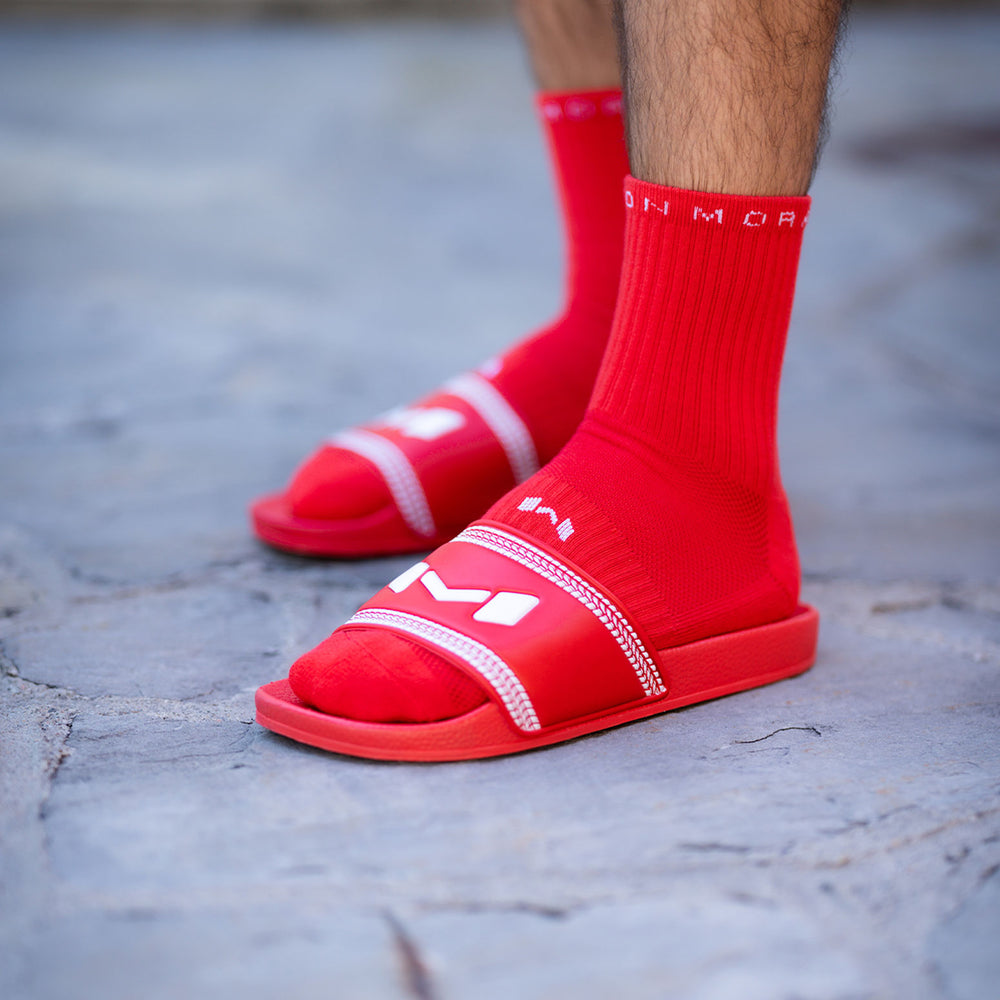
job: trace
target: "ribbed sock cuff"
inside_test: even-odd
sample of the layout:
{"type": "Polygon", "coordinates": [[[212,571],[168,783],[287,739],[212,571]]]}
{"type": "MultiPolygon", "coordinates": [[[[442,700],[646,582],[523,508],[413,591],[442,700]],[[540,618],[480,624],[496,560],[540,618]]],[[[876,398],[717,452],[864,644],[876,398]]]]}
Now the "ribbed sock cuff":
{"type": "Polygon", "coordinates": [[[677,225],[690,225],[714,224],[726,229],[777,232],[801,232],[807,224],[811,200],[808,196],[755,196],[700,192],[651,183],[628,175],[625,182],[625,205],[628,212],[653,213],[677,225]]]}

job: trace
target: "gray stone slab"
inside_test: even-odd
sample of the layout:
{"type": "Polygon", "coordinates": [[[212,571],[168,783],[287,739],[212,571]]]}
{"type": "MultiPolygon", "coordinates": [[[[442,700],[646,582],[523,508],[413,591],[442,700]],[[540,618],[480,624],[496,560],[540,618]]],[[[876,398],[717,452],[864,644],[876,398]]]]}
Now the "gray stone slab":
{"type": "Polygon", "coordinates": [[[936,971],[943,983],[946,995],[957,1000],[971,1000],[983,996],[984,985],[1000,981],[1000,961],[996,946],[997,935],[1000,930],[1000,879],[997,868],[986,873],[976,890],[946,922],[936,929],[929,943],[929,950],[936,971]]]}
{"type": "MultiPolygon", "coordinates": [[[[639,994],[725,996],[728,987],[793,996],[857,996],[906,983],[921,996],[922,942],[1000,860],[1000,814],[997,809],[996,664],[970,655],[948,658],[947,683],[940,683],[942,650],[829,625],[821,667],[800,679],[680,712],[542,753],[479,764],[434,766],[370,764],[309,751],[234,719],[162,719],[152,713],[81,709],[45,813],[50,863],[66,905],[139,910],[197,905],[256,914],[280,899],[295,910],[335,899],[340,906],[399,913],[441,995],[465,995],[477,978],[518,956],[507,973],[489,979],[488,997],[523,982],[528,996],[554,995],[590,980],[589,997],[609,996],[623,966],[641,970],[639,994]],[[782,939],[797,961],[779,962],[782,939]]],[[[949,958],[946,933],[936,954],[949,958]]]]}
{"type": "Polygon", "coordinates": [[[63,687],[87,696],[112,695],[205,700],[258,686],[310,640],[316,644],[369,597],[367,588],[316,588],[311,594],[296,586],[288,593],[277,595],[260,582],[209,580],[200,583],[170,582],[153,588],[75,596],[56,617],[51,614],[21,621],[16,635],[4,642],[7,655],[22,666],[22,675],[40,683],[63,687]]]}
{"type": "Polygon", "coordinates": [[[88,578],[61,565],[22,532],[10,529],[0,534],[5,550],[0,560],[0,601],[6,613],[0,618],[0,648],[18,675],[32,682],[64,689],[89,697],[157,698],[203,701],[252,690],[299,653],[322,640],[378,588],[410,562],[407,557],[355,563],[348,568],[249,549],[242,557],[206,563],[152,582],[121,586],[107,580],[88,578]]]}
{"type": "Polygon", "coordinates": [[[646,1000],[672,995],[708,1000],[731,998],[813,997],[820,1000],[862,997],[870,987],[852,955],[830,946],[828,936],[813,914],[782,909],[765,900],[741,899],[684,887],[665,900],[612,904],[555,916],[542,913],[423,916],[409,927],[444,997],[474,996],[494,1000],[516,995],[527,1000],[575,996],[602,998],[630,997],[646,1000]]]}
{"type": "Polygon", "coordinates": [[[640,891],[652,872],[787,858],[832,864],[852,855],[855,843],[887,845],[904,831],[932,830],[945,814],[971,817],[991,804],[991,790],[1000,772],[996,735],[996,661],[950,657],[947,678],[938,678],[943,652],[888,638],[878,641],[830,624],[821,669],[793,681],[675,713],[552,750],[505,760],[438,767],[365,763],[311,751],[248,726],[250,711],[241,720],[213,722],[207,709],[198,720],[150,718],[148,714],[77,712],[66,760],[46,811],[53,861],[61,877],[88,885],[166,889],[189,878],[234,886],[249,879],[240,845],[269,844],[251,879],[280,878],[290,861],[281,846],[285,830],[298,824],[295,861],[337,884],[339,892],[374,889],[476,894],[482,890],[528,895],[541,891],[593,898],[627,887],[640,891]],[[752,806],[762,794],[769,796],[766,821],[752,806]],[[214,800],[228,802],[226,823],[209,806],[214,800]],[[905,657],[906,671],[895,670],[886,650],[905,657]],[[450,832],[461,829],[463,849],[456,855],[450,832]],[[589,873],[585,890],[572,876],[582,869],[589,873]],[[81,849],[91,860],[76,864],[81,849]]]}
{"type": "Polygon", "coordinates": [[[52,909],[53,897],[44,824],[45,807],[54,777],[66,754],[65,744],[72,726],[73,709],[69,699],[9,678],[9,663],[0,655],[0,841],[0,994],[15,996],[13,983],[29,966],[21,946],[28,933],[52,909]]]}
{"type": "Polygon", "coordinates": [[[352,1000],[405,997],[404,980],[395,957],[391,929],[380,915],[362,916],[316,907],[276,906],[262,911],[216,910],[209,903],[190,911],[162,911],[152,907],[113,912],[82,912],[48,921],[26,947],[25,973],[12,984],[13,995],[26,1000],[55,1000],[68,996],[144,997],[167,1000],[183,996],[238,996],[252,998],[337,996],[352,1000]]]}

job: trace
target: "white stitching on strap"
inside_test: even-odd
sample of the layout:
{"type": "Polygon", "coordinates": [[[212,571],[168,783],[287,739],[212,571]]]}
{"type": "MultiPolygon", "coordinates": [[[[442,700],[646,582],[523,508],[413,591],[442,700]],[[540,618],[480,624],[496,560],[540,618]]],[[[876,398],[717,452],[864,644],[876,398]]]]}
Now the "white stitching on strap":
{"type": "Polygon", "coordinates": [[[388,609],[368,608],[358,611],[345,625],[373,625],[405,632],[434,644],[460,658],[489,683],[498,694],[515,724],[523,731],[530,732],[539,730],[541,726],[528,693],[507,663],[486,646],[458,632],[423,617],[388,609]]]}
{"type": "Polygon", "coordinates": [[[533,440],[527,427],[496,387],[486,379],[476,373],[466,373],[451,380],[444,385],[444,391],[461,398],[475,410],[497,438],[506,453],[517,482],[522,482],[538,471],[539,464],[533,440]]]}
{"type": "Polygon", "coordinates": [[[626,617],[608,598],[549,554],[507,533],[485,525],[472,525],[453,539],[477,545],[508,557],[555,584],[591,611],[612,635],[632,666],[647,695],[661,695],[666,690],[655,663],[626,617]]]}
{"type": "Polygon", "coordinates": [[[436,534],[436,528],[425,494],[415,470],[402,450],[386,438],[365,430],[353,429],[336,434],[328,440],[331,445],[355,452],[373,463],[382,475],[404,520],[413,531],[422,536],[431,537],[436,534]]]}

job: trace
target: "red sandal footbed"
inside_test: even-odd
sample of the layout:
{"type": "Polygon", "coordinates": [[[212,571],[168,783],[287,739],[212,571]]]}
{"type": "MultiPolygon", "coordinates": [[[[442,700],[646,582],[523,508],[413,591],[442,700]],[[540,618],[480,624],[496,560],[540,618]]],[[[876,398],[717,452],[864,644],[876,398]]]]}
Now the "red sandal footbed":
{"type": "Polygon", "coordinates": [[[665,649],[656,649],[610,594],[581,569],[542,544],[503,525],[484,521],[474,524],[381,590],[341,628],[386,628],[422,643],[476,680],[490,696],[490,701],[459,717],[430,723],[370,723],[330,715],[301,702],[284,679],[257,690],[257,722],[273,731],[303,743],[352,756],[403,761],[446,761],[498,756],[541,747],[802,673],[814,663],[819,619],[813,608],[803,605],[784,620],[665,649]]]}

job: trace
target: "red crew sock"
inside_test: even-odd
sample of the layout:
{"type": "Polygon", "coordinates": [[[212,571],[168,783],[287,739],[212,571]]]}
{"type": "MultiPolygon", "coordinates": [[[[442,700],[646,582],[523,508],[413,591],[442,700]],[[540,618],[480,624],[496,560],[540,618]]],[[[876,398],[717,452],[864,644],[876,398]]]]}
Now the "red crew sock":
{"type": "MultiPolygon", "coordinates": [[[[565,444],[582,419],[610,331],[621,265],[624,222],[621,191],[628,169],[619,90],[538,95],[538,109],[546,131],[562,207],[568,261],[565,306],[559,318],[482,368],[482,372],[522,419],[532,437],[540,463],[548,461],[565,444]]],[[[458,531],[516,483],[508,460],[498,441],[484,424],[478,429],[482,439],[436,455],[432,466],[424,471],[424,488],[439,528],[458,531]]],[[[392,501],[384,481],[375,469],[357,454],[334,446],[324,446],[298,470],[286,493],[294,516],[316,520],[364,517],[392,501]]],[[[441,403],[436,394],[414,405],[454,405],[454,401],[441,403]]]]}
{"type": "MultiPolygon", "coordinates": [[[[799,574],[791,523],[779,476],[775,440],[778,383],[809,199],[701,194],[628,179],[626,186],[627,224],[624,266],[613,333],[584,422],[556,459],[493,506],[486,516],[535,537],[581,566],[611,591],[661,648],[779,620],[791,614],[797,605],[799,574]],[[528,497],[539,497],[575,530],[561,540],[547,515],[539,517],[528,497]]],[[[381,661],[403,671],[395,680],[393,719],[426,719],[428,667],[444,704],[451,703],[454,715],[471,707],[475,685],[444,660],[420,658],[420,691],[407,683],[413,645],[397,635],[354,631],[354,642],[377,650],[381,661]]],[[[348,707],[344,694],[365,684],[364,669],[344,635],[335,635],[292,667],[291,683],[298,696],[325,711],[341,715],[348,707]]],[[[355,718],[376,718],[384,696],[381,685],[370,683],[362,705],[349,706],[355,718]]]]}

